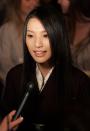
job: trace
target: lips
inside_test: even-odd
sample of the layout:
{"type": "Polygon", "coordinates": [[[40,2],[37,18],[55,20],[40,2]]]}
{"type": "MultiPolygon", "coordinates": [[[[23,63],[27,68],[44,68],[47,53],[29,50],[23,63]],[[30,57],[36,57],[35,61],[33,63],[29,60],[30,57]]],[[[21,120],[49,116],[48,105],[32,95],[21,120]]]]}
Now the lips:
{"type": "Polygon", "coordinates": [[[40,57],[41,57],[45,55],[46,51],[34,51],[35,56],[40,57]]]}

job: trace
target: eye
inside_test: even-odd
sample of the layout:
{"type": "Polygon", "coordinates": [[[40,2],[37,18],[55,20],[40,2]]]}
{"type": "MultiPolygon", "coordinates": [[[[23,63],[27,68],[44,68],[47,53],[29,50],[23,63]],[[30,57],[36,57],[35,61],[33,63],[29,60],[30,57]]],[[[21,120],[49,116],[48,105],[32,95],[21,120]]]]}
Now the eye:
{"type": "Polygon", "coordinates": [[[49,36],[46,34],[44,34],[43,37],[47,38],[49,36]]]}
{"type": "Polygon", "coordinates": [[[32,38],[34,36],[31,34],[27,34],[28,37],[32,38]]]}

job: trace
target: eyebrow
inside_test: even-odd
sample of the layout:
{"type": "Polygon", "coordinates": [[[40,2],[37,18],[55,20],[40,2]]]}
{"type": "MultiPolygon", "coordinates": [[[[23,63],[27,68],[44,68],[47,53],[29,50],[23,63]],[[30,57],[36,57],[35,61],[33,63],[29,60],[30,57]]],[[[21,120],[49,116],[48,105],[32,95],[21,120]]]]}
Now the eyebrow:
{"type": "MultiPolygon", "coordinates": [[[[29,29],[27,29],[27,31],[32,33],[35,32],[29,29]]],[[[43,30],[40,32],[46,33],[48,33],[44,30],[43,30]]]]}
{"type": "Polygon", "coordinates": [[[29,32],[34,32],[28,29],[26,30],[29,32]]]}

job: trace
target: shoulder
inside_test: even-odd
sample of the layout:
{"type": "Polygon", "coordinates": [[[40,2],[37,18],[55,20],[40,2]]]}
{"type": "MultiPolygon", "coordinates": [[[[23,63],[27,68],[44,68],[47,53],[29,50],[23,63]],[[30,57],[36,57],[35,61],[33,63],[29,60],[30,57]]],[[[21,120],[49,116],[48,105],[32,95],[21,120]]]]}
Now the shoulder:
{"type": "Polygon", "coordinates": [[[7,74],[6,80],[7,79],[10,77],[15,76],[15,77],[20,76],[23,70],[23,64],[19,64],[10,69],[8,73],[7,74]]]}
{"type": "Polygon", "coordinates": [[[18,64],[20,65],[17,65],[10,70],[7,74],[6,79],[6,85],[16,85],[17,86],[20,82],[22,76],[23,68],[23,64],[18,64]]]}
{"type": "Polygon", "coordinates": [[[87,76],[89,75],[87,75],[82,71],[76,67],[74,66],[72,66],[72,71],[74,78],[79,79],[77,80],[82,79],[89,80],[90,82],[90,78],[87,76]]]}
{"type": "Polygon", "coordinates": [[[8,73],[19,71],[19,72],[22,71],[23,65],[24,64],[19,64],[15,66],[14,66],[8,73]]]}
{"type": "MultiPolygon", "coordinates": [[[[72,80],[74,89],[73,87],[74,90],[74,94],[75,92],[78,96],[78,97],[82,96],[86,98],[85,96],[88,96],[89,98],[90,94],[90,78],[83,72],[77,68],[73,66],[72,69],[72,80]]],[[[90,101],[90,98],[89,99],[90,101]]]]}
{"type": "Polygon", "coordinates": [[[3,24],[0,28],[0,35],[2,35],[3,37],[3,32],[5,37],[5,35],[9,36],[8,35],[11,34],[16,31],[15,28],[15,24],[11,22],[7,22],[3,24]],[[10,34],[8,34],[8,33],[9,33],[10,34]]]}
{"type": "Polygon", "coordinates": [[[16,108],[20,99],[20,95],[21,83],[22,74],[23,66],[21,63],[20,65],[18,65],[12,68],[8,73],[6,79],[6,84],[3,97],[3,102],[5,103],[5,107],[7,111],[9,111],[13,109],[13,108],[17,109],[16,108]]]}
{"type": "MultiPolygon", "coordinates": [[[[22,77],[23,69],[23,64],[18,64],[20,65],[17,65],[10,70],[7,74],[6,81],[6,92],[8,95],[10,91],[11,93],[12,95],[13,93],[16,94],[18,94],[20,86],[21,86],[22,77]]],[[[9,97],[10,97],[10,96],[9,95],[9,97]]]]}

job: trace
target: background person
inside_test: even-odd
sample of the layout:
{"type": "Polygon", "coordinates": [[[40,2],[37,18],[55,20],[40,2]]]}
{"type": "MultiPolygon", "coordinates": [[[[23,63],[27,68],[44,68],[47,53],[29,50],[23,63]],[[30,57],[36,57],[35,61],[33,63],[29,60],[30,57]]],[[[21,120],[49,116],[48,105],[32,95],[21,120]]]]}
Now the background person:
{"type": "Polygon", "coordinates": [[[63,13],[64,13],[66,17],[66,21],[68,28],[69,26],[68,31],[68,33],[70,38],[70,42],[72,57],[73,62],[75,66],[84,72],[89,76],[90,76],[90,52],[89,54],[90,50],[90,1],[88,0],[70,0],[72,1],[66,0],[58,0],[58,2],[62,7],[63,13]]]}

